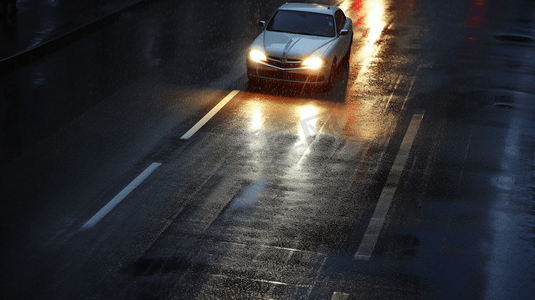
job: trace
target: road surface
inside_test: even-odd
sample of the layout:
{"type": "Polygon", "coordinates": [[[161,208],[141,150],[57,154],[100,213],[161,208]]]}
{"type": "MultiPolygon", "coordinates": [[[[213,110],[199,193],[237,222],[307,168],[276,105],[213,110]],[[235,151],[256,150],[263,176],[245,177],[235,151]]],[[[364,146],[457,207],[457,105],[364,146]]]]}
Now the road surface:
{"type": "Polygon", "coordinates": [[[535,299],[534,159],[535,155],[535,3],[528,0],[501,1],[361,0],[327,1],[342,8],[355,23],[350,63],[341,67],[334,87],[329,92],[298,85],[264,83],[250,87],[245,72],[245,50],[262,29],[255,22],[266,19],[283,1],[171,1],[159,0],[129,10],[109,24],[53,52],[3,74],[0,80],[2,99],[1,216],[1,298],[6,299],[535,299]]]}

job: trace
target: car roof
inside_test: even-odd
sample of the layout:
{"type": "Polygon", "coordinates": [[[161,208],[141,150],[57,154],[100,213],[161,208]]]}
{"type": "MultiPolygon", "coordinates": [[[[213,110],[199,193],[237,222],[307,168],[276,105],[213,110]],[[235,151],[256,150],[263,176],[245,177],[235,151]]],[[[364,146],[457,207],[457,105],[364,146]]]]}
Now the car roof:
{"type": "Polygon", "coordinates": [[[334,15],[337,10],[339,10],[339,8],[338,7],[319,4],[303,3],[286,3],[279,7],[279,10],[285,10],[302,11],[318,13],[325,14],[334,15]]]}

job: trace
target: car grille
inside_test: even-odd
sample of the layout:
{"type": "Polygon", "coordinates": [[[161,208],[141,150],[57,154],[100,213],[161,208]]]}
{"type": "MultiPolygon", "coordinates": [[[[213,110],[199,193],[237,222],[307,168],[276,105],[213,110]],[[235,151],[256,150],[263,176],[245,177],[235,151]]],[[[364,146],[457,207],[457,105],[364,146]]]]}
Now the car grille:
{"type": "Polygon", "coordinates": [[[272,56],[268,56],[268,64],[278,67],[283,68],[297,68],[301,67],[301,60],[291,59],[285,59],[278,57],[272,56]]]}

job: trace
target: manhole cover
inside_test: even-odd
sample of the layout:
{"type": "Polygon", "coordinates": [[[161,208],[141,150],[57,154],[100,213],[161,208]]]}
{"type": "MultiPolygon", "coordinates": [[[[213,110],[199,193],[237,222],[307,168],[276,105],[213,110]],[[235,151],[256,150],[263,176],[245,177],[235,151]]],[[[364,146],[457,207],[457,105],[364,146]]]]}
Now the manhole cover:
{"type": "Polygon", "coordinates": [[[498,108],[507,109],[512,109],[513,107],[514,106],[508,103],[495,103],[494,106],[498,108]]]}
{"type": "Polygon", "coordinates": [[[496,39],[504,41],[521,42],[533,42],[534,40],[532,37],[520,35],[498,35],[494,37],[496,38],[496,39]]]}

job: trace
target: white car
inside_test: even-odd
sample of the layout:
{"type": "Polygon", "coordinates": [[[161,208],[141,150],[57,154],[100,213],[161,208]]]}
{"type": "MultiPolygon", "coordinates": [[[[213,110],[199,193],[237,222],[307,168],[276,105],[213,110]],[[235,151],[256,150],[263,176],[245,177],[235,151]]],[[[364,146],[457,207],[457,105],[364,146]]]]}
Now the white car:
{"type": "Polygon", "coordinates": [[[262,21],[257,22],[264,29],[248,49],[247,58],[247,75],[252,84],[258,79],[264,79],[313,84],[331,87],[338,67],[349,59],[353,34],[353,27],[352,20],[346,17],[342,10],[337,7],[324,5],[303,3],[287,3],[279,7],[268,22],[262,21]]]}

